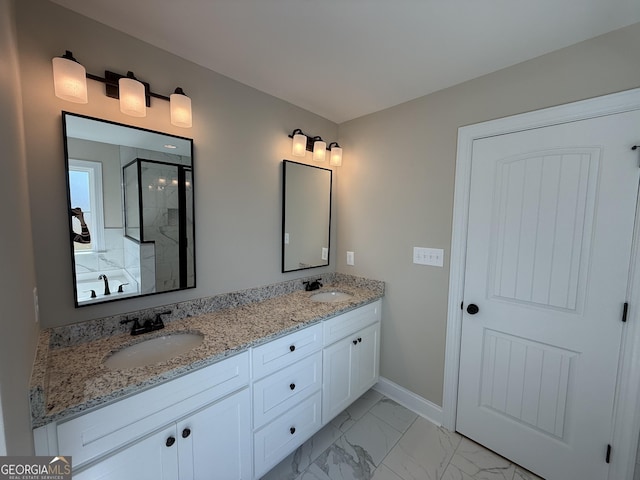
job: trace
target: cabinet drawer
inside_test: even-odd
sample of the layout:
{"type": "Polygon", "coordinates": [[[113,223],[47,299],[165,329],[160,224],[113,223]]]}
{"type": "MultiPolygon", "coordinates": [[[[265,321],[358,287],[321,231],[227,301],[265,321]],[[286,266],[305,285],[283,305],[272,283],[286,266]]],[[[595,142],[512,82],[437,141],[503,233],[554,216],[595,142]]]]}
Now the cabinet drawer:
{"type": "Polygon", "coordinates": [[[316,324],[285,336],[255,348],[252,351],[252,359],[253,375],[254,379],[261,378],[284,367],[292,364],[307,356],[312,353],[320,350],[322,346],[322,324],[316,324]]]}
{"type": "Polygon", "coordinates": [[[58,450],[61,454],[73,456],[74,466],[81,466],[87,462],[148,434],[197,409],[247,385],[249,380],[249,352],[245,352],[189,374],[57,425],[58,450]]]}
{"type": "Polygon", "coordinates": [[[255,383],[253,390],[254,427],[258,428],[279,415],[289,410],[302,399],[319,390],[322,385],[322,351],[314,354],[267,377],[255,383]]]}
{"type": "Polygon", "coordinates": [[[324,345],[329,345],[381,319],[381,303],[379,299],[378,301],[372,303],[335,317],[323,322],[324,332],[323,330],[324,345]]]}
{"type": "Polygon", "coordinates": [[[284,415],[278,418],[254,434],[255,476],[260,477],[320,429],[321,425],[321,392],[318,392],[311,397],[303,401],[284,415]]]}

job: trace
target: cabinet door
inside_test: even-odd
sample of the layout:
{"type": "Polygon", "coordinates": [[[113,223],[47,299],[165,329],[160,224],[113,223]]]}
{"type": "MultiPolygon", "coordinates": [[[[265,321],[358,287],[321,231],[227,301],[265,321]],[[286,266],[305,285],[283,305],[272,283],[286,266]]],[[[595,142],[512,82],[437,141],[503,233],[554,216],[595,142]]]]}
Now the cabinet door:
{"type": "Polygon", "coordinates": [[[365,392],[377,382],[379,377],[379,341],[380,323],[377,323],[364,329],[356,334],[358,343],[354,347],[354,372],[355,378],[354,395],[358,397],[365,392]]]}
{"type": "Polygon", "coordinates": [[[109,457],[93,466],[78,473],[73,473],[73,480],[178,480],[178,443],[176,439],[175,425],[172,426],[137,442],[123,450],[109,457]],[[173,442],[169,439],[173,438],[173,442]]]}
{"type": "Polygon", "coordinates": [[[215,403],[177,423],[179,459],[179,480],[205,480],[210,479],[223,480],[250,479],[252,470],[251,451],[250,398],[249,389],[245,389],[233,395],[215,403]]]}
{"type": "Polygon", "coordinates": [[[322,418],[323,424],[328,422],[349,405],[354,400],[353,393],[353,358],[355,346],[352,342],[355,338],[348,337],[324,349],[323,364],[323,393],[322,406],[323,416],[322,418]]]}

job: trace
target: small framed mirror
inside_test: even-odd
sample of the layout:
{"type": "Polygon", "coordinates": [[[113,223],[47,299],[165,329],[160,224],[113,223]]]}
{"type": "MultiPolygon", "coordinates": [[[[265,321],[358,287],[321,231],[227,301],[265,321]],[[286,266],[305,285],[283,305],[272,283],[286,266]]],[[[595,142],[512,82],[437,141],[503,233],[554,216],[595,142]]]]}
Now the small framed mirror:
{"type": "Polygon", "coordinates": [[[285,160],[283,160],[283,203],[282,254],[282,272],[287,272],[325,266],[329,265],[332,185],[332,170],[285,160]]]}
{"type": "Polygon", "coordinates": [[[67,179],[67,192],[73,275],[73,290],[76,307],[146,295],[156,294],[196,287],[195,254],[193,140],[74,114],[62,112],[67,179]]]}

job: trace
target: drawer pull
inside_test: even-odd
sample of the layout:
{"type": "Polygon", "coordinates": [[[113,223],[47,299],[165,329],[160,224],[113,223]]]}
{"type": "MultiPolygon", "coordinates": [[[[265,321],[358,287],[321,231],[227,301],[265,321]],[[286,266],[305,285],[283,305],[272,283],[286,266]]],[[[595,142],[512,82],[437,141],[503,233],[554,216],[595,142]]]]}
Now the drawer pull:
{"type": "Polygon", "coordinates": [[[188,438],[190,436],[191,432],[192,431],[188,428],[185,428],[182,432],[182,438],[188,438]]]}
{"type": "Polygon", "coordinates": [[[295,389],[296,385],[293,383],[290,384],[290,389],[293,390],[295,389]]]}
{"type": "Polygon", "coordinates": [[[359,340],[354,340],[351,342],[355,345],[357,345],[358,341],[359,340]]]}
{"type": "Polygon", "coordinates": [[[362,338],[361,337],[357,337],[359,338],[357,339],[360,344],[362,342],[362,338]]]}
{"type": "Polygon", "coordinates": [[[295,434],[296,429],[294,428],[296,427],[291,427],[290,430],[290,432],[292,435],[295,434]]]}
{"type": "Polygon", "coordinates": [[[176,439],[172,436],[171,436],[167,438],[166,442],[166,446],[169,447],[170,447],[175,443],[176,439]]]}
{"type": "Polygon", "coordinates": [[[295,351],[296,348],[295,345],[291,345],[289,348],[291,352],[295,351]]]}

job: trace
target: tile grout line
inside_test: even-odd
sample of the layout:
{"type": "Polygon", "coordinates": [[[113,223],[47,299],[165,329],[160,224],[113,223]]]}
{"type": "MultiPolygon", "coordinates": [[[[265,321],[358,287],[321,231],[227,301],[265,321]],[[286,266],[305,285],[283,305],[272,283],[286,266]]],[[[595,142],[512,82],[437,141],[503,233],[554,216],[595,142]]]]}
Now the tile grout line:
{"type": "MultiPolygon", "coordinates": [[[[406,433],[420,417],[418,414],[415,419],[411,422],[407,429],[403,432],[398,432],[402,434],[397,441],[393,445],[385,455],[376,468],[373,473],[375,474],[379,467],[383,465],[385,460],[402,439],[406,433]]],[[[385,464],[386,469],[387,468],[400,478],[404,478],[400,475],[389,466],[385,464]]],[[[375,415],[376,414],[370,413],[373,415],[377,418],[385,423],[395,429],[396,428],[390,425],[382,419],[375,415]]],[[[383,395],[383,396],[374,406],[383,398],[389,398],[383,395]]],[[[374,407],[372,406],[370,410],[374,407]]]]}

